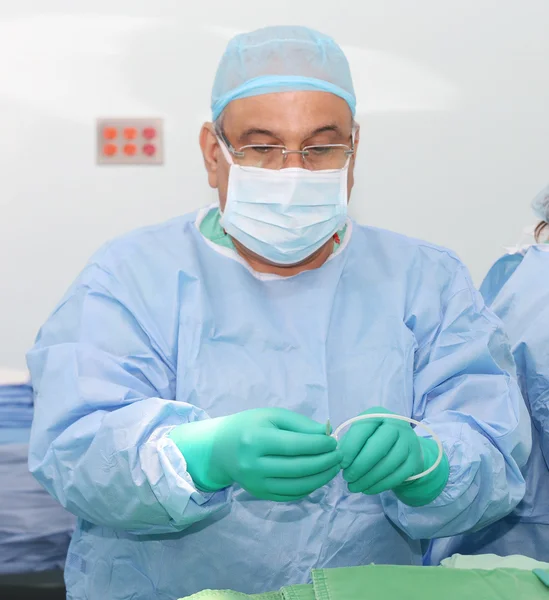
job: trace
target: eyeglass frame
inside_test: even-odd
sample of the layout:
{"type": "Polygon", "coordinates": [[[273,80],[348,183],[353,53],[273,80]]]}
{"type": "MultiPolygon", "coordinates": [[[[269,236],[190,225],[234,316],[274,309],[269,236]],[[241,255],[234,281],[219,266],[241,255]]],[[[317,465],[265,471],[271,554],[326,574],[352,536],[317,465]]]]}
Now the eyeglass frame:
{"type": "Polygon", "coordinates": [[[234,148],[228,139],[224,131],[220,128],[216,127],[215,131],[218,136],[225,145],[227,149],[233,157],[242,159],[246,157],[243,150],[254,148],[274,148],[282,150],[283,166],[288,155],[293,154],[300,154],[302,159],[302,163],[305,164],[305,159],[309,154],[309,150],[315,148],[346,148],[345,154],[349,160],[355,153],[355,147],[354,143],[355,131],[354,127],[351,135],[352,143],[351,147],[345,144],[320,144],[307,146],[300,150],[289,150],[286,146],[273,144],[251,144],[243,146],[238,150],[234,148]]]}

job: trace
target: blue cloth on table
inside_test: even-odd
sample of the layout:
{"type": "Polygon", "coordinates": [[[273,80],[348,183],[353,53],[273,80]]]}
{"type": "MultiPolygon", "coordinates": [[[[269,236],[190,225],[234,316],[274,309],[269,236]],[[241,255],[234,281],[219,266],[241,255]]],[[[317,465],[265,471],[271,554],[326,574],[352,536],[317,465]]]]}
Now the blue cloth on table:
{"type": "Polygon", "coordinates": [[[0,447],[0,574],[26,573],[54,569],[63,568],[75,520],[73,516],[60,506],[36,481],[29,472],[27,462],[28,444],[11,444],[3,443],[0,447]]]}
{"type": "Polygon", "coordinates": [[[32,422],[34,409],[33,402],[33,391],[31,385],[27,384],[20,385],[0,385],[0,444],[19,442],[24,443],[28,443],[28,435],[32,422]]]}

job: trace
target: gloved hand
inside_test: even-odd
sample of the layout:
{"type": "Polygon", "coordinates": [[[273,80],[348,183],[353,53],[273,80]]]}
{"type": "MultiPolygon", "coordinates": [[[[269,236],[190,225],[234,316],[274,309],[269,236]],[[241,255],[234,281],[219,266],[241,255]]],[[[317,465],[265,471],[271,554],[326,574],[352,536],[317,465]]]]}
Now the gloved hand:
{"type": "MultiPolygon", "coordinates": [[[[350,492],[360,492],[370,495],[378,494],[384,491],[393,490],[399,499],[410,506],[422,506],[428,504],[438,497],[446,485],[449,474],[449,465],[446,455],[436,470],[427,476],[411,482],[405,482],[408,478],[422,472],[434,464],[438,454],[437,444],[433,440],[419,437],[408,423],[391,419],[373,419],[355,423],[349,429],[341,441],[340,446],[343,456],[342,465],[344,478],[348,483],[350,492]]],[[[386,409],[377,406],[362,414],[382,413],[393,414],[386,409]]]]}
{"type": "Polygon", "coordinates": [[[337,449],[337,441],[326,434],[325,426],[306,417],[285,409],[275,408],[261,408],[241,412],[230,416],[199,421],[181,425],[172,430],[170,435],[185,458],[188,471],[198,488],[204,491],[215,491],[236,483],[257,498],[282,502],[298,500],[308,495],[334,478],[340,470],[341,454],[337,449]]]}

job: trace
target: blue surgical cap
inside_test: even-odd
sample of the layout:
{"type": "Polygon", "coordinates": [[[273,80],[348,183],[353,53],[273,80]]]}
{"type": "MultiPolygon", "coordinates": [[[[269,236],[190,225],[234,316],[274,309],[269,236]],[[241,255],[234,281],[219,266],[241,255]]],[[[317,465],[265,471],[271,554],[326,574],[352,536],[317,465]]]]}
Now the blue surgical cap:
{"type": "Polygon", "coordinates": [[[230,41],[218,67],[212,93],[212,117],[214,122],[230,102],[234,100],[258,95],[289,91],[325,91],[336,95],[346,100],[354,116],[356,109],[356,101],[350,69],[347,59],[341,48],[330,37],[305,27],[291,26],[279,26],[265,28],[249,33],[238,35],[230,41]]]}
{"type": "Polygon", "coordinates": [[[532,208],[537,217],[546,222],[549,222],[549,185],[537,194],[537,195],[532,202],[532,208]]]}

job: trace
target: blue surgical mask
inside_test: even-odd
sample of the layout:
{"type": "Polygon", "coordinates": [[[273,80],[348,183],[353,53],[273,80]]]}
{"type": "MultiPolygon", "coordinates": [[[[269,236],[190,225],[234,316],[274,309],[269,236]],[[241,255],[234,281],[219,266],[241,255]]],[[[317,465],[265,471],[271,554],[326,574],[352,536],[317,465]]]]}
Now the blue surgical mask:
{"type": "Polygon", "coordinates": [[[249,250],[274,264],[291,265],[300,263],[320,249],[345,223],[347,216],[347,186],[349,162],[343,169],[315,171],[299,168],[291,168],[276,170],[236,165],[223,142],[219,140],[223,152],[230,165],[230,171],[226,205],[221,217],[221,224],[225,231],[249,250]]]}

